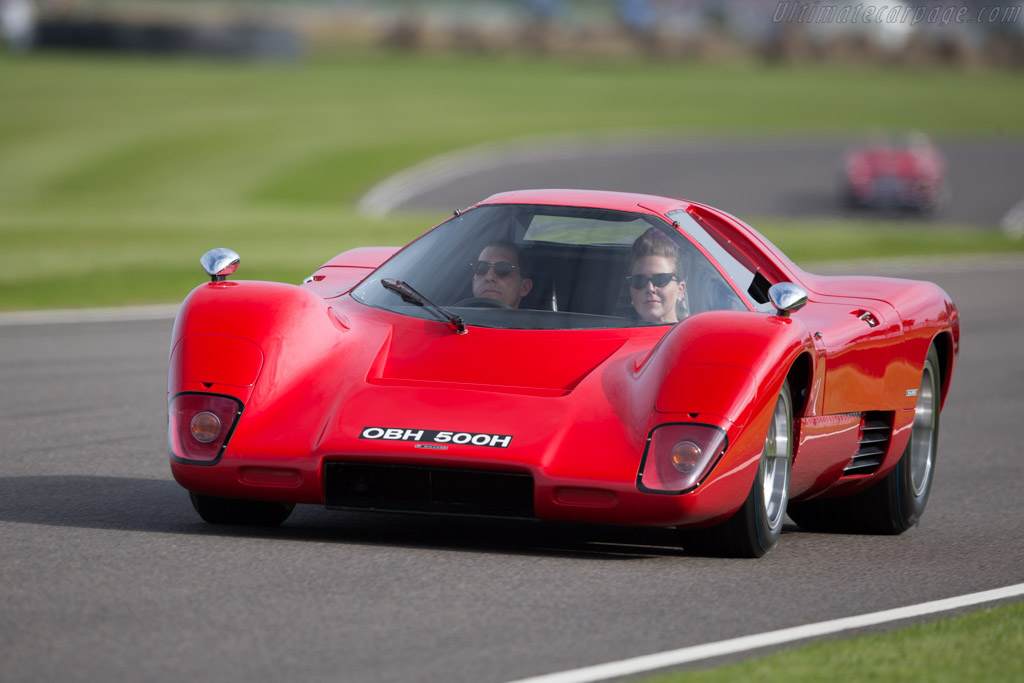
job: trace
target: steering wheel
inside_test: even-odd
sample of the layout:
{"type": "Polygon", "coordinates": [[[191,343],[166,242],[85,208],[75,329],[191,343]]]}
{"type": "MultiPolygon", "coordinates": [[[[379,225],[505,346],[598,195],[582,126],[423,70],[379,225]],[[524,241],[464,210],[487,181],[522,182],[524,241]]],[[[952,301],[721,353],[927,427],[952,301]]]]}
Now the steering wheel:
{"type": "Polygon", "coordinates": [[[482,297],[472,297],[459,301],[454,305],[458,307],[473,307],[496,308],[510,309],[511,307],[501,301],[494,299],[482,297]]]}

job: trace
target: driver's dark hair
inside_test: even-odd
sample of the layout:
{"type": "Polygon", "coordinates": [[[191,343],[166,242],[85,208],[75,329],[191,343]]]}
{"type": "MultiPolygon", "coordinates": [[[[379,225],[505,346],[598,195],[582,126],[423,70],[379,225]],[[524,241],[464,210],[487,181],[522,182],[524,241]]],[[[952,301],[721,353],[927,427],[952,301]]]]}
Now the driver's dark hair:
{"type": "Polygon", "coordinates": [[[684,280],[683,266],[678,247],[675,242],[662,231],[655,227],[650,227],[634,241],[631,249],[632,257],[630,271],[632,271],[632,264],[638,259],[649,256],[661,256],[670,259],[674,265],[674,272],[680,280],[684,280]]]}
{"type": "Polygon", "coordinates": [[[515,254],[520,275],[524,278],[529,278],[532,271],[530,265],[529,260],[525,252],[520,245],[509,239],[501,238],[487,243],[480,251],[481,252],[488,247],[502,248],[510,251],[515,254]]]}

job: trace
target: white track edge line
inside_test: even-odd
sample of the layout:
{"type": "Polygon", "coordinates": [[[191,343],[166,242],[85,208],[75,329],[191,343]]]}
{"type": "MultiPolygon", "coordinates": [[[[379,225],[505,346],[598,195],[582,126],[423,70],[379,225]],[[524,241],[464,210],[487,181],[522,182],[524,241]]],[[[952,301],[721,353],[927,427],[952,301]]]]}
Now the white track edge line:
{"type": "Polygon", "coordinates": [[[55,324],[69,324],[103,322],[131,322],[153,320],[174,319],[181,304],[158,304],[145,306],[132,306],[100,308],[39,310],[4,312],[0,312],[0,327],[9,326],[55,324]]]}
{"type": "Polygon", "coordinates": [[[516,680],[509,683],[591,683],[677,665],[850,630],[967,607],[1024,595],[1024,583],[1011,586],[862,615],[832,620],[694,646],[571,670],[516,680]]]}

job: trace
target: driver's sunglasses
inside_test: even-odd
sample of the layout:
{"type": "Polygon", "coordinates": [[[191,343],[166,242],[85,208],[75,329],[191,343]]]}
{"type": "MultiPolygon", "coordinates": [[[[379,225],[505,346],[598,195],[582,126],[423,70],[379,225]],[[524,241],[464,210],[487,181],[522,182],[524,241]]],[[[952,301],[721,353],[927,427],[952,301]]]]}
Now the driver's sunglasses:
{"type": "Polygon", "coordinates": [[[497,277],[502,278],[507,277],[518,267],[511,263],[506,261],[501,261],[492,263],[487,261],[477,260],[471,264],[475,275],[480,276],[485,276],[493,265],[494,272],[497,277]]]}
{"type": "Polygon", "coordinates": [[[639,290],[645,288],[648,282],[652,282],[656,288],[663,288],[678,277],[673,273],[659,273],[649,276],[638,274],[625,277],[631,288],[639,290]]]}

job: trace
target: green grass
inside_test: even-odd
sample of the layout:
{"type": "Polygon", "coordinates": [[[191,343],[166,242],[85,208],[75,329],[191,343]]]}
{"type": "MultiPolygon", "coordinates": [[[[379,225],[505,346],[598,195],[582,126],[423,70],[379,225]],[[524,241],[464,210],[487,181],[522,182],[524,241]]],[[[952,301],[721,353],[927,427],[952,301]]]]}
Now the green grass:
{"type": "Polygon", "coordinates": [[[959,683],[963,681],[1020,681],[1024,671],[1024,603],[1016,603],[931,622],[890,632],[838,641],[823,641],[736,664],[700,671],[652,677],[644,683],[710,683],[740,681],[812,683],[828,679],[847,681],[919,681],[959,683]]]}
{"type": "MultiPolygon", "coordinates": [[[[445,216],[429,215],[372,220],[358,217],[352,208],[360,195],[387,175],[437,154],[475,144],[530,135],[661,131],[673,135],[724,134],[862,133],[868,128],[921,129],[936,135],[1024,136],[1024,78],[1019,74],[819,68],[792,70],[752,65],[711,67],[685,64],[618,63],[588,65],[523,58],[493,58],[353,55],[289,64],[260,64],[42,54],[0,59],[0,309],[106,305],[176,300],[202,277],[195,262],[211,246],[231,246],[243,255],[242,277],[298,280],[341,249],[362,244],[401,244],[445,216]]],[[[949,235],[922,241],[911,229],[904,245],[875,228],[835,222],[825,230],[774,221],[756,225],[798,261],[854,252],[869,255],[927,248],[952,252],[1020,248],[999,236],[949,235]]]]}
{"type": "Polygon", "coordinates": [[[404,215],[382,220],[363,219],[349,209],[239,209],[218,211],[208,210],[188,213],[109,210],[97,213],[37,212],[12,224],[0,216],[0,234],[4,235],[0,272],[0,299],[8,310],[53,307],[84,307],[180,301],[195,286],[206,280],[198,261],[203,251],[223,245],[234,249],[243,257],[238,278],[299,282],[336,253],[360,245],[402,245],[445,216],[404,215]],[[59,248],[41,249],[40,241],[59,248]]]}

